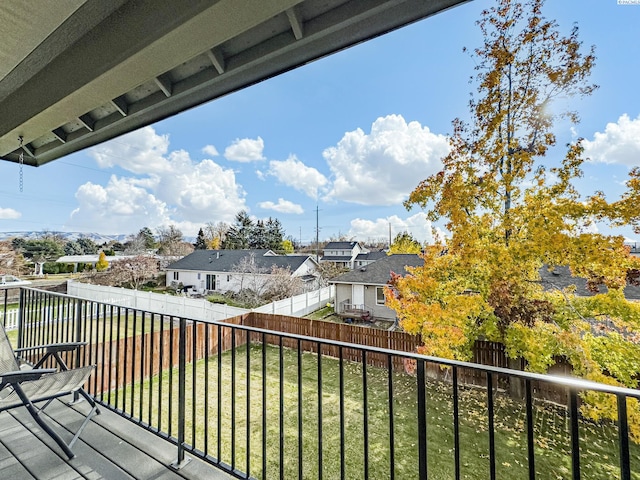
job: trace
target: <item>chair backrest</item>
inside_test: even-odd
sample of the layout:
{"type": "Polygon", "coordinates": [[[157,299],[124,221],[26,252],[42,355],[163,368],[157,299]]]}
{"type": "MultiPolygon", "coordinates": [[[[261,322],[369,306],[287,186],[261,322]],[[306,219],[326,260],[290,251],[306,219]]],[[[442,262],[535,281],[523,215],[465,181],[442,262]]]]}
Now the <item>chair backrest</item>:
{"type": "Polygon", "coordinates": [[[3,325],[0,321],[0,375],[6,372],[17,371],[20,369],[14,352],[3,325]]]}

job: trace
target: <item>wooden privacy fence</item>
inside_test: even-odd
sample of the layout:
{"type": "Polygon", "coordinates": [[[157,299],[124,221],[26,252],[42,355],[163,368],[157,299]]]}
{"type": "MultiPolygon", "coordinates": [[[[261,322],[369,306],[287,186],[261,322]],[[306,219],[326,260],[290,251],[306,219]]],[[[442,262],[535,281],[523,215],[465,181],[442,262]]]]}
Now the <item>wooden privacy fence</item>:
{"type": "MultiPolygon", "coordinates": [[[[390,331],[348,324],[344,324],[278,315],[271,315],[254,312],[228,320],[252,327],[343,342],[413,353],[421,343],[418,336],[398,331],[390,331]]],[[[525,369],[524,359],[508,359],[504,345],[499,343],[479,340],[474,343],[472,362],[483,365],[521,370],[525,369]]],[[[568,397],[567,388],[546,382],[532,381],[532,391],[535,398],[566,405],[568,397]]],[[[505,390],[517,397],[524,397],[524,384],[519,378],[497,375],[494,379],[494,386],[505,390]]],[[[486,373],[471,368],[459,368],[458,373],[459,384],[486,386],[486,373]]],[[[450,369],[434,364],[427,364],[427,375],[431,378],[443,381],[450,381],[450,369]]],[[[396,356],[391,359],[394,370],[413,374],[415,370],[415,361],[396,356]]],[[[556,364],[551,366],[548,373],[556,375],[571,375],[572,366],[564,358],[556,358],[556,364]]],[[[367,356],[367,365],[384,368],[388,367],[388,356],[368,351],[367,356]]],[[[343,359],[351,361],[362,362],[362,355],[360,350],[345,348],[343,352],[343,359]]],[[[321,354],[338,358],[338,347],[321,343],[321,354]]],[[[305,351],[316,353],[318,349],[318,342],[301,341],[301,348],[305,351]]],[[[282,345],[297,349],[297,340],[284,338],[282,345]]],[[[266,342],[276,345],[279,341],[278,337],[267,336],[266,342]]],[[[260,337],[253,333],[251,342],[261,342],[260,337]]]]}
{"type": "MultiPolygon", "coordinates": [[[[179,362],[180,334],[178,320],[174,319],[166,329],[108,341],[100,341],[84,346],[81,355],[83,364],[96,364],[96,369],[89,381],[89,392],[95,395],[123,387],[134,382],[141,382],[170,369],[178,367],[179,362]]],[[[195,323],[188,321],[185,330],[186,362],[190,363],[218,353],[230,350],[234,344],[232,340],[232,329],[204,322],[195,323]]],[[[235,330],[235,347],[246,344],[246,333],[241,330],[235,330]]],[[[241,324],[241,317],[236,317],[224,323],[241,324]]],[[[64,360],[72,366],[73,358],[69,356],[64,360]]]]}
{"type": "MultiPolygon", "coordinates": [[[[169,317],[166,328],[113,340],[96,337],[80,352],[82,364],[96,364],[96,370],[89,383],[89,391],[95,395],[122,387],[133,382],[140,382],[177,366],[179,361],[179,326],[177,317],[169,317]]],[[[420,343],[419,337],[403,332],[386,330],[279,315],[252,312],[225,320],[229,326],[240,325],[309,337],[405,352],[415,352],[420,343]]],[[[231,339],[234,330],[209,323],[187,321],[185,333],[186,345],[185,351],[187,364],[247,343],[247,331],[235,329],[235,339],[231,339]]],[[[484,365],[523,370],[524,361],[508,359],[503,344],[478,340],[474,345],[472,362],[484,365]]],[[[286,338],[268,334],[264,336],[266,344],[297,349],[299,344],[303,351],[317,353],[319,347],[322,355],[338,358],[340,353],[337,346],[318,342],[286,338]]],[[[566,405],[567,393],[566,388],[544,382],[532,382],[534,397],[566,405]]],[[[458,371],[458,382],[463,385],[486,385],[486,375],[478,370],[461,367],[458,371]]],[[[495,375],[494,386],[501,388],[518,397],[523,395],[524,387],[519,379],[507,376],[495,375]]],[[[410,374],[415,373],[415,361],[397,355],[390,357],[393,370],[410,374]]],[[[366,352],[367,365],[387,369],[389,360],[388,355],[374,352],[366,352]]],[[[427,375],[431,378],[442,381],[450,381],[450,370],[431,363],[427,367],[427,375]]],[[[362,350],[353,348],[342,348],[342,354],[345,361],[362,362],[362,350]]],[[[559,358],[557,364],[552,366],[549,373],[567,375],[571,373],[571,365],[559,358]]],[[[249,336],[251,343],[262,343],[262,333],[251,332],[249,336]]],[[[64,359],[70,365],[74,365],[75,357],[68,353],[64,359]]]]}

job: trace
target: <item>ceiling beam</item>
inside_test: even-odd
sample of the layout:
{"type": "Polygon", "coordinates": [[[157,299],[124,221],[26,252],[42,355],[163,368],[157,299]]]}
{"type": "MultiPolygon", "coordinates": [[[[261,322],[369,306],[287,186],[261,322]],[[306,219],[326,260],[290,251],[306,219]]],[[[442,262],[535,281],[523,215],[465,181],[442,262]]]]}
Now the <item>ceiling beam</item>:
{"type": "Polygon", "coordinates": [[[154,80],[157,86],[159,87],[166,97],[170,97],[172,93],[173,86],[171,81],[167,75],[160,75],[162,76],[155,77],[154,80]]]}
{"type": "Polygon", "coordinates": [[[78,121],[88,130],[92,133],[94,131],[95,121],[89,114],[85,114],[78,117],[78,121]]]}
{"type": "Polygon", "coordinates": [[[53,130],[52,129],[52,133],[61,143],[66,143],[67,139],[67,133],[61,128],[57,128],[53,130]]]}
{"type": "Polygon", "coordinates": [[[111,100],[110,102],[123,117],[125,117],[128,115],[129,107],[124,96],[121,96],[111,100]]]}
{"type": "Polygon", "coordinates": [[[286,12],[288,18],[295,37],[298,40],[302,39],[304,35],[304,25],[298,9],[294,6],[293,8],[287,9],[286,12]]]}
{"type": "Polygon", "coordinates": [[[219,74],[223,74],[225,71],[225,61],[224,57],[222,53],[219,49],[211,49],[206,52],[209,59],[219,74]]]}

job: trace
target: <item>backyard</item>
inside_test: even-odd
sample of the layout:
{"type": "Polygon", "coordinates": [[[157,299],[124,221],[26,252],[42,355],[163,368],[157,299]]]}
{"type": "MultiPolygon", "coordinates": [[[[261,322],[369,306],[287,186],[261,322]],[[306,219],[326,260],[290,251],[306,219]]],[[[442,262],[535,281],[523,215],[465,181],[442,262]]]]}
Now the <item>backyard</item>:
{"type": "MultiPolygon", "coordinates": [[[[317,354],[301,353],[298,366],[298,351],[289,349],[253,344],[248,349],[244,346],[222,353],[218,377],[218,355],[187,366],[185,387],[187,392],[186,443],[256,478],[277,478],[282,467],[284,479],[297,477],[300,467],[304,478],[317,478],[321,458],[323,478],[339,478],[343,467],[345,478],[362,478],[364,465],[363,371],[360,363],[344,362],[343,379],[344,397],[341,405],[339,360],[323,356],[321,367],[321,403],[318,392],[319,367],[317,354]],[[262,466],[262,422],[266,425],[266,476],[262,466]],[[344,413],[344,452],[341,460],[340,411],[344,413]],[[298,428],[300,421],[302,434],[301,466],[298,451],[298,428]],[[263,353],[266,363],[265,390],[262,375],[263,353]],[[283,422],[282,451],[280,447],[280,417],[283,422]],[[297,413],[299,395],[302,399],[301,419],[297,413]],[[282,398],[280,392],[280,357],[282,361],[282,398]],[[319,452],[319,417],[323,451],[319,452]],[[298,388],[300,368],[302,389],[298,388]],[[283,415],[278,414],[282,400],[283,415]],[[250,451],[247,459],[247,437],[250,451]]],[[[392,445],[394,478],[415,479],[418,465],[416,406],[417,392],[415,376],[399,373],[392,374],[393,402],[389,403],[388,371],[368,366],[366,378],[369,478],[386,478],[390,476],[392,445]],[[389,406],[393,408],[393,439],[390,443],[389,406]]],[[[461,387],[459,391],[461,479],[483,479],[489,476],[489,439],[486,409],[486,392],[481,388],[461,387]]],[[[565,479],[571,476],[569,421],[564,407],[536,401],[534,406],[537,479],[565,479]]],[[[454,428],[451,383],[428,381],[426,390],[427,406],[428,468],[430,479],[454,479],[454,428]]],[[[178,372],[174,369],[130,389],[103,394],[103,399],[148,423],[176,436],[178,416],[169,413],[169,391],[176,406],[178,372]]],[[[525,405],[498,392],[495,396],[495,433],[497,478],[528,478],[525,405]]],[[[616,478],[619,474],[617,451],[618,434],[615,425],[580,420],[582,479],[616,478]]],[[[631,478],[640,479],[640,446],[631,442],[631,478]]]]}

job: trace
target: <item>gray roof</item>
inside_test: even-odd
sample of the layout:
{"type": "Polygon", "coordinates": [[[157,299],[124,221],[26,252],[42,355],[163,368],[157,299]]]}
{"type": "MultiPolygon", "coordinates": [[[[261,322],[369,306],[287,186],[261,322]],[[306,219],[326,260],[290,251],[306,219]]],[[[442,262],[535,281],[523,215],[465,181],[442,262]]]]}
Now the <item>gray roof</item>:
{"type": "Polygon", "coordinates": [[[357,255],[356,260],[363,261],[363,260],[372,261],[376,261],[383,258],[387,256],[387,253],[384,251],[372,251],[374,252],[362,253],[361,253],[357,255]]]}
{"type": "MultiPolygon", "coordinates": [[[[575,294],[579,296],[592,296],[595,294],[586,288],[586,279],[573,276],[570,271],[569,267],[563,266],[553,268],[551,272],[547,266],[540,269],[541,283],[545,290],[564,289],[571,286],[575,286],[575,294]]],[[[631,285],[627,285],[624,290],[624,294],[627,299],[632,299],[636,300],[640,299],[640,287],[631,285]]],[[[599,293],[603,293],[607,292],[606,286],[599,286],[599,293]]]]}
{"type": "Polygon", "coordinates": [[[333,278],[329,283],[354,283],[378,285],[383,285],[387,284],[391,277],[391,271],[404,276],[407,273],[405,267],[408,266],[414,267],[423,265],[424,261],[419,255],[413,254],[396,254],[387,256],[364,267],[361,267],[333,278]]]}
{"type": "Polygon", "coordinates": [[[350,262],[352,257],[348,256],[322,256],[321,259],[323,261],[332,261],[337,262],[335,261],[344,262],[350,262]]]}
{"type": "Polygon", "coordinates": [[[331,249],[335,249],[350,250],[354,248],[358,243],[359,242],[354,241],[336,241],[334,242],[330,242],[325,245],[324,250],[331,249]]]}
{"type": "Polygon", "coordinates": [[[254,253],[255,262],[257,266],[262,269],[271,269],[272,266],[283,268],[289,268],[292,273],[296,271],[310,256],[283,256],[271,254],[271,250],[195,250],[195,251],[167,267],[168,270],[197,271],[230,272],[234,272],[242,259],[254,253]]]}

